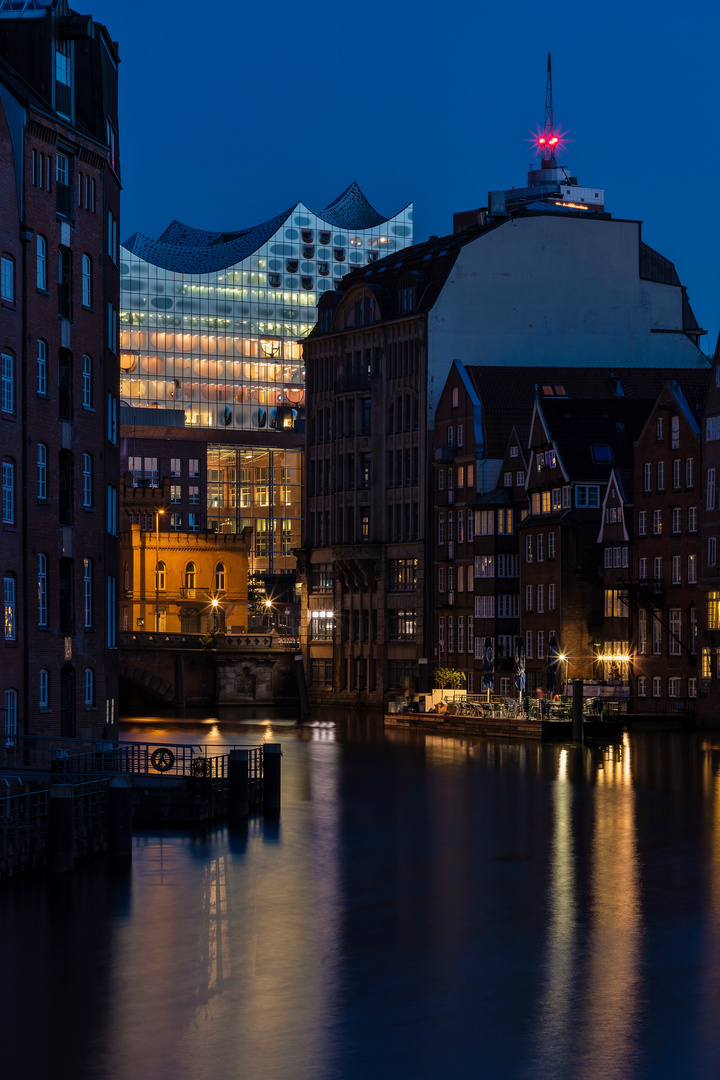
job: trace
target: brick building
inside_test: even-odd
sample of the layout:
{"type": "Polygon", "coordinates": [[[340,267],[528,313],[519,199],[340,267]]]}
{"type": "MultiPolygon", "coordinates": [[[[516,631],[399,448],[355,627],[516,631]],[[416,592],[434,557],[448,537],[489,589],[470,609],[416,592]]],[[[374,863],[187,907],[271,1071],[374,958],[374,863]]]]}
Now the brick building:
{"type": "Polygon", "coordinates": [[[702,385],[672,382],[663,387],[636,442],[634,480],[634,514],[635,522],[630,599],[636,626],[633,681],[637,705],[647,711],[694,709],[697,690],[698,585],[701,561],[701,418],[709,379],[702,385]]]}
{"type": "Polygon", "coordinates": [[[72,11],[64,0],[35,0],[18,15],[17,6],[0,2],[0,348],[2,352],[2,427],[3,518],[0,542],[4,597],[3,661],[0,667],[0,701],[6,731],[70,735],[114,733],[117,714],[117,546],[118,442],[118,230],[120,191],[117,101],[119,54],[105,27],[72,11]]]}

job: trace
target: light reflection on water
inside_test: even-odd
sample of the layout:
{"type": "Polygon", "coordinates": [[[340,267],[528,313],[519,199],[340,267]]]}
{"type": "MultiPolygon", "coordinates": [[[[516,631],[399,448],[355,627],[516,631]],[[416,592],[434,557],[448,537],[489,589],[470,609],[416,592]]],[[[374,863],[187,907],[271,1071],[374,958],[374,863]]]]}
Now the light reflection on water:
{"type": "Polygon", "coordinates": [[[138,830],[130,870],[96,859],[61,879],[25,879],[0,885],[0,990],[6,1067],[31,1080],[48,1074],[105,1080],[261,1078],[265,1080],[347,1080],[456,1077],[584,1078],[716,1077],[720,1037],[720,749],[707,739],[668,734],[626,737],[621,747],[600,749],[384,733],[374,720],[355,716],[296,729],[281,717],[243,724],[148,721],[125,728],[127,739],[211,744],[283,742],[283,809],[279,822],[253,817],[245,830],[138,830]]]}

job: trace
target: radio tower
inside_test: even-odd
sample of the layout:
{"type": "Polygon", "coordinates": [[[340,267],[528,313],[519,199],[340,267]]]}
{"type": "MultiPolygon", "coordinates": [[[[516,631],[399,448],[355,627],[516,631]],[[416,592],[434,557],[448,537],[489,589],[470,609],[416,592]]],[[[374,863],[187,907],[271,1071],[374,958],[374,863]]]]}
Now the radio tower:
{"type": "Polygon", "coordinates": [[[548,52],[545,112],[544,128],[541,140],[542,156],[544,160],[555,163],[555,150],[559,140],[555,133],[554,127],[552,85],[551,54],[548,52]]]}

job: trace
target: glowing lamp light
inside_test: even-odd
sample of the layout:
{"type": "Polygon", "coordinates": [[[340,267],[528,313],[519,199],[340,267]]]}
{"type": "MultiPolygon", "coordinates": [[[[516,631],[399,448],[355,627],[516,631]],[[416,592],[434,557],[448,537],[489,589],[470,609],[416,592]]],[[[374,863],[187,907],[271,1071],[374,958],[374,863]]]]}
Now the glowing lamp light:
{"type": "Polygon", "coordinates": [[[265,604],[266,609],[268,609],[272,608],[272,602],[270,599],[266,599],[265,604]]]}
{"type": "Polygon", "coordinates": [[[212,603],[212,607],[216,609],[218,606],[218,599],[214,597],[211,602],[212,603]]]}

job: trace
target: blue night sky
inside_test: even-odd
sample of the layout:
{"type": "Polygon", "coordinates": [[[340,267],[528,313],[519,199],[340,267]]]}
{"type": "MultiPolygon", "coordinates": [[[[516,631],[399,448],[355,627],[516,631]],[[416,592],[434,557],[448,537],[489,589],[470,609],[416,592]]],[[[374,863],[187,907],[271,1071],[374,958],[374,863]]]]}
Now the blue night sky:
{"type": "Polygon", "coordinates": [[[563,5],[529,3],[478,5],[452,0],[440,4],[387,2],[290,4],[287,0],[258,4],[214,0],[214,4],[94,0],[88,6],[119,43],[121,59],[121,140],[124,192],[122,236],[138,230],[156,237],[173,217],[202,228],[234,230],[265,220],[300,200],[319,211],[355,178],[377,210],[388,215],[415,201],[415,240],[452,231],[452,211],[485,205],[489,189],[523,185],[533,154],[527,138],[543,122],[546,54],[552,50],[556,121],[572,140],[560,160],[582,184],[606,188],[606,208],[616,217],[642,219],[644,240],[674,261],[706,336],[704,350],[713,352],[720,321],[717,257],[720,228],[713,190],[720,176],[720,142],[717,137],[719,12],[715,6],[697,1],[563,5]]]}

